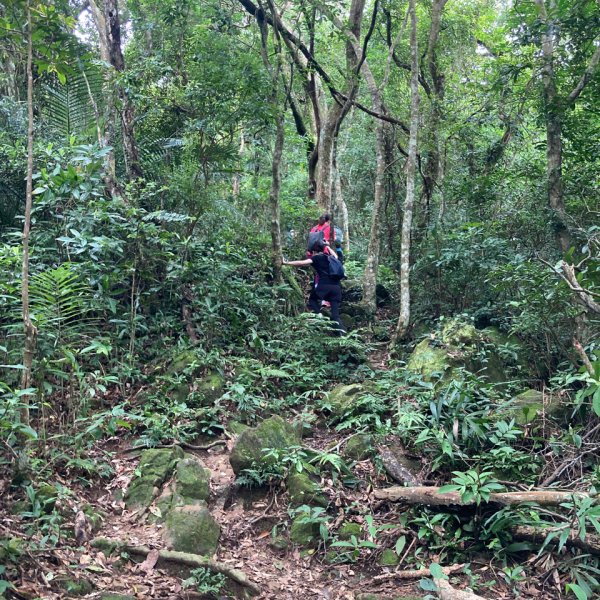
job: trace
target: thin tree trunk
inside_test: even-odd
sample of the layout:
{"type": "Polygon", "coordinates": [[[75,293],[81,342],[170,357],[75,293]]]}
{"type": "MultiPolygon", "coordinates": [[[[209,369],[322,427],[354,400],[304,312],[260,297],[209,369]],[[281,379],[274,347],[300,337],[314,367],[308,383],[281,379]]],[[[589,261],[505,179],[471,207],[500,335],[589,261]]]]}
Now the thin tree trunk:
{"type": "MultiPolygon", "coordinates": [[[[129,97],[123,85],[118,82],[117,87],[119,98],[121,102],[121,117],[123,146],[127,172],[129,180],[134,180],[143,177],[134,134],[134,109],[129,97]]],[[[123,73],[125,67],[121,44],[121,31],[117,0],[104,0],[104,16],[106,24],[106,37],[108,45],[109,62],[118,74],[123,73]]]]}
{"type": "MultiPolygon", "coordinates": [[[[240,176],[239,172],[235,172],[232,177],[232,194],[234,198],[238,198],[240,191],[240,176]]],[[[245,148],[245,144],[244,131],[242,130],[240,134],[240,143],[238,155],[241,162],[245,148]]]]}
{"type": "MultiPolygon", "coordinates": [[[[564,203],[562,179],[562,128],[559,97],[557,91],[554,69],[554,50],[558,41],[558,33],[556,24],[548,17],[544,0],[535,0],[541,19],[545,26],[545,30],[542,36],[542,52],[543,56],[542,79],[544,98],[544,108],[546,124],[547,146],[547,182],[548,204],[555,217],[555,234],[559,247],[565,253],[570,245],[570,238],[566,222],[566,211],[564,203]]],[[[553,0],[549,3],[551,10],[555,8],[553,0]]]]}
{"type": "MultiPolygon", "coordinates": [[[[29,300],[29,245],[31,222],[33,187],[33,151],[34,129],[33,102],[33,65],[32,16],[29,2],[27,8],[27,98],[28,120],[27,151],[26,196],[22,245],[23,254],[22,261],[22,281],[21,285],[22,307],[22,313],[25,336],[23,359],[23,368],[21,380],[21,390],[32,388],[32,367],[36,346],[36,339],[37,331],[31,320],[29,300]]],[[[21,422],[28,426],[30,419],[28,398],[24,395],[21,411],[21,422]]]]}
{"type": "MultiPolygon", "coordinates": [[[[120,194],[116,178],[116,165],[114,151],[115,129],[115,119],[116,109],[110,83],[110,74],[105,73],[105,93],[106,97],[104,129],[100,143],[102,148],[109,147],[110,151],[106,155],[104,164],[105,168],[104,182],[112,198],[120,194]]],[[[105,64],[110,64],[110,56],[108,44],[106,22],[103,11],[97,3],[103,0],[90,0],[89,4],[92,15],[98,34],[100,53],[100,57],[105,64]]]]}
{"type": "Polygon", "coordinates": [[[339,171],[337,165],[337,154],[336,152],[335,171],[335,195],[336,203],[340,216],[340,223],[343,235],[342,247],[346,257],[350,251],[349,234],[349,221],[348,210],[346,202],[344,201],[339,171]]]}
{"type": "Polygon", "coordinates": [[[419,75],[417,32],[417,21],[415,5],[415,0],[410,0],[409,6],[411,25],[411,110],[407,170],[406,196],[404,206],[402,225],[401,242],[400,287],[400,312],[397,327],[391,343],[392,349],[396,344],[398,340],[404,338],[407,332],[410,320],[410,282],[409,278],[412,222],[415,193],[417,142],[419,115],[419,108],[418,73],[419,75]]]}

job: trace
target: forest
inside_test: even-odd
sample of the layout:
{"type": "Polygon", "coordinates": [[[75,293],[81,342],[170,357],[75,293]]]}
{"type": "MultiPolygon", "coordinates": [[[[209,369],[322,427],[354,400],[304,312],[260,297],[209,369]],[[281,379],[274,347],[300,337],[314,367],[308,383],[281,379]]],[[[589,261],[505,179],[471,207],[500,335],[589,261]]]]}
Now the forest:
{"type": "Polygon", "coordinates": [[[0,0],[0,600],[62,599],[491,600],[600,599],[600,3],[591,0],[0,0]]]}

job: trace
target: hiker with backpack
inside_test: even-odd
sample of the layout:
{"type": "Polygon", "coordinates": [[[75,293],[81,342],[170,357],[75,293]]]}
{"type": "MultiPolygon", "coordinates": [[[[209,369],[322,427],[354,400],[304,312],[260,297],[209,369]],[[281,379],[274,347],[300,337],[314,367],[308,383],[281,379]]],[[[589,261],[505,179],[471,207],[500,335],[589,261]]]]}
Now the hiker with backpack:
{"type": "Polygon", "coordinates": [[[338,325],[338,329],[341,334],[347,332],[340,318],[341,295],[341,280],[345,277],[344,268],[327,242],[323,240],[317,240],[309,249],[312,255],[304,260],[289,261],[283,260],[282,265],[299,267],[306,266],[312,266],[315,271],[315,279],[308,300],[308,306],[315,313],[320,313],[322,308],[328,303],[331,309],[331,317],[338,325]]]}

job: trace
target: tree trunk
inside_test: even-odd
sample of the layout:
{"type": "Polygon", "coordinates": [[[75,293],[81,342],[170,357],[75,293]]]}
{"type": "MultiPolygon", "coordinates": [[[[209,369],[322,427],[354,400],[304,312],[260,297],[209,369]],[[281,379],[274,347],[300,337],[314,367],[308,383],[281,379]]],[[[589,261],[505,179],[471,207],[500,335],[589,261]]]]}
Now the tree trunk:
{"type": "MultiPolygon", "coordinates": [[[[27,9],[27,98],[28,122],[27,147],[26,196],[23,233],[22,238],[22,280],[21,285],[22,307],[22,314],[25,336],[23,358],[23,369],[21,379],[21,390],[32,388],[32,367],[36,346],[36,337],[37,331],[31,320],[29,300],[29,245],[31,222],[33,187],[33,151],[34,129],[33,102],[33,52],[31,7],[28,2],[27,9]]],[[[28,426],[30,418],[28,397],[22,397],[21,422],[28,426]]]]}
{"type": "MultiPolygon", "coordinates": [[[[117,86],[118,95],[121,102],[121,116],[123,147],[128,178],[133,181],[143,176],[139,161],[139,157],[134,134],[134,109],[129,97],[123,85],[118,81],[117,86]]],[[[118,74],[123,73],[125,65],[121,45],[121,31],[117,0],[104,0],[104,16],[106,27],[106,36],[109,62],[118,74]]]]}
{"type": "MultiPolygon", "coordinates": [[[[110,84],[110,74],[105,74],[105,91],[106,97],[104,129],[100,143],[102,148],[110,147],[110,152],[106,155],[104,164],[105,168],[104,182],[112,198],[120,194],[116,178],[116,165],[114,151],[115,129],[115,120],[116,108],[110,84]]],[[[103,0],[90,0],[89,4],[92,15],[98,34],[100,53],[101,58],[104,63],[110,64],[110,58],[107,35],[106,21],[103,11],[97,3],[103,0]]]]}
{"type": "MultiPolygon", "coordinates": [[[[418,487],[393,487],[375,490],[374,495],[376,499],[402,502],[413,505],[446,506],[456,505],[463,506],[475,505],[475,500],[464,502],[458,492],[451,492],[439,493],[440,488],[431,486],[420,486],[418,487]]],[[[506,492],[490,494],[489,502],[504,505],[515,505],[525,502],[534,502],[542,506],[556,506],[563,502],[571,500],[575,496],[579,498],[588,498],[588,494],[576,492],[569,492],[549,490],[536,490],[528,492],[506,492]]]]}
{"type": "Polygon", "coordinates": [[[409,143],[408,149],[406,195],[403,214],[401,238],[400,285],[400,312],[397,327],[391,343],[392,348],[396,345],[397,341],[403,339],[406,335],[410,320],[410,277],[409,279],[412,222],[415,193],[417,142],[419,115],[419,107],[418,76],[419,72],[418,59],[417,30],[417,22],[415,4],[415,0],[410,0],[409,8],[411,23],[411,81],[410,85],[411,91],[411,109],[409,143]]]}
{"type": "Polygon", "coordinates": [[[281,166],[284,143],[284,116],[280,111],[276,118],[276,134],[273,154],[272,169],[272,182],[269,196],[271,209],[272,260],[275,281],[280,283],[281,279],[282,244],[280,220],[280,206],[279,201],[281,182],[281,166]]]}
{"type": "MultiPolygon", "coordinates": [[[[558,96],[554,71],[554,50],[558,42],[558,32],[556,24],[548,17],[544,0],[535,0],[541,20],[545,26],[545,30],[542,36],[542,51],[543,57],[542,78],[547,141],[547,183],[548,205],[555,217],[554,225],[557,242],[562,252],[566,252],[570,246],[570,238],[566,222],[566,211],[564,203],[562,180],[562,130],[560,101],[558,96]]],[[[554,0],[550,0],[550,8],[555,10],[554,0]]]]}
{"type": "Polygon", "coordinates": [[[335,171],[335,198],[340,217],[340,225],[343,235],[343,240],[342,245],[343,251],[347,257],[350,251],[349,234],[349,221],[348,210],[346,202],[344,201],[339,171],[337,165],[337,154],[336,152],[335,171]]]}

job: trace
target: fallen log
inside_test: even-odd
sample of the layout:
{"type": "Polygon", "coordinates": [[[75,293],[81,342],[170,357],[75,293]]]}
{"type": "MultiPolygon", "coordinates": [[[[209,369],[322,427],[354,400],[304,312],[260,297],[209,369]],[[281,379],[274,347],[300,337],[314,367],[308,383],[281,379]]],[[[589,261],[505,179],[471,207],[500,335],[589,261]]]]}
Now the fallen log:
{"type": "MultiPolygon", "coordinates": [[[[514,539],[528,541],[540,545],[544,543],[548,534],[554,531],[560,531],[556,528],[547,528],[527,526],[517,526],[510,529],[514,539]]],[[[588,533],[582,541],[579,537],[568,537],[565,542],[565,546],[576,548],[593,555],[600,556],[600,536],[588,533]]],[[[557,534],[549,543],[555,545],[559,543],[559,537],[557,534]]]]}
{"type": "Polygon", "coordinates": [[[410,485],[418,485],[419,482],[415,476],[403,465],[400,462],[393,452],[387,446],[379,446],[378,449],[381,461],[387,473],[396,481],[400,483],[406,483],[410,485]]]}
{"type": "MultiPolygon", "coordinates": [[[[439,487],[420,486],[416,487],[403,487],[396,486],[388,488],[374,490],[375,499],[402,502],[409,504],[419,504],[435,506],[448,506],[455,505],[464,506],[477,504],[474,499],[466,502],[462,500],[461,495],[457,492],[449,492],[439,493],[439,487]]],[[[588,494],[577,492],[571,492],[548,490],[533,490],[535,491],[490,493],[489,502],[505,505],[515,505],[527,502],[536,503],[541,506],[556,506],[563,502],[571,500],[574,496],[580,498],[588,498],[588,494]]]]}
{"type": "MultiPolygon", "coordinates": [[[[236,583],[246,588],[253,595],[260,595],[260,588],[247,577],[245,573],[219,562],[200,555],[178,551],[160,550],[158,553],[158,563],[170,562],[194,568],[203,567],[215,573],[219,573],[224,575],[236,583]]],[[[96,538],[91,542],[91,546],[97,548],[105,550],[124,552],[137,556],[147,557],[153,549],[146,546],[136,546],[130,545],[123,541],[104,538],[96,538]]]]}
{"type": "Polygon", "coordinates": [[[486,599],[472,592],[464,590],[459,590],[451,586],[448,581],[441,579],[435,579],[435,583],[438,589],[439,600],[486,600],[486,599]]]}

